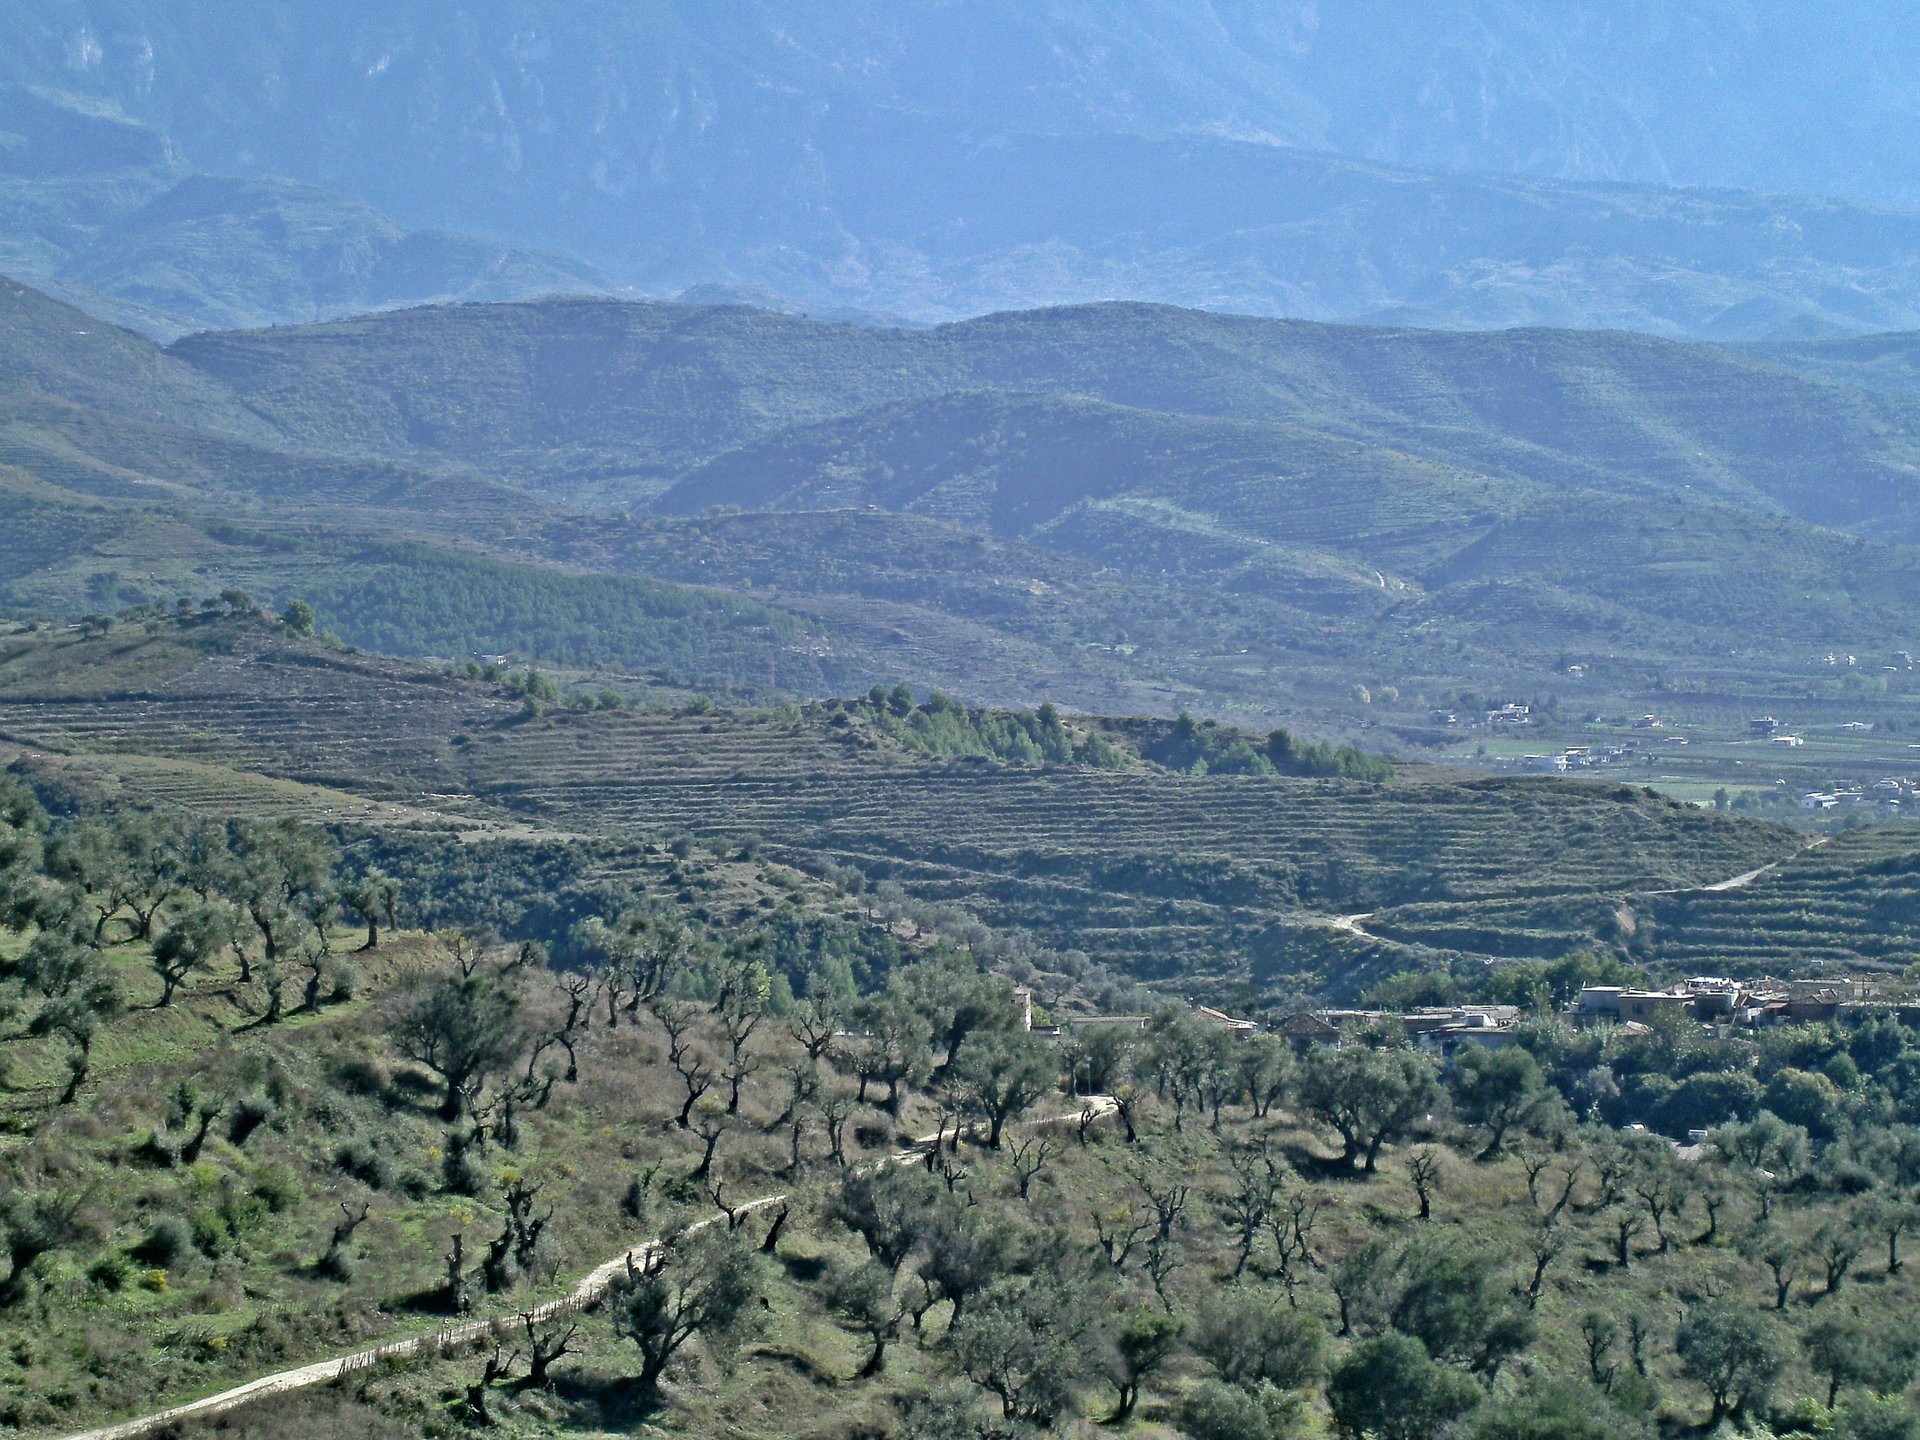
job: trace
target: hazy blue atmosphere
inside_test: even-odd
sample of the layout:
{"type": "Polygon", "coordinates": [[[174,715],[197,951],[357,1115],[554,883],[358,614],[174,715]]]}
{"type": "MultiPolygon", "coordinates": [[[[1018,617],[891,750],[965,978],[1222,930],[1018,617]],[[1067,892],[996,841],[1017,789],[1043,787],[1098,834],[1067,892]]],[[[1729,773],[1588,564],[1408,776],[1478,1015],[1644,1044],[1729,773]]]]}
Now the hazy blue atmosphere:
{"type": "Polygon", "coordinates": [[[16,0],[0,18],[0,79],[36,93],[0,98],[9,132],[0,252],[38,274],[207,324],[290,318],[406,299],[630,286],[668,296],[696,283],[767,288],[815,308],[849,307],[922,320],[1101,297],[1149,299],[1253,313],[1443,325],[1592,325],[1741,340],[1920,324],[1920,152],[1907,141],[1920,98],[1920,9],[1905,0],[1704,0],[1700,3],[1476,0],[1410,5],[1099,0],[733,4],[539,0],[317,4],[296,0],[16,0]],[[302,257],[277,295],[193,274],[195,248],[214,234],[280,237],[302,257]],[[315,237],[322,197],[274,186],[174,186],[191,174],[296,181],[347,197],[315,237]],[[504,251],[403,228],[484,236],[504,251]]]}

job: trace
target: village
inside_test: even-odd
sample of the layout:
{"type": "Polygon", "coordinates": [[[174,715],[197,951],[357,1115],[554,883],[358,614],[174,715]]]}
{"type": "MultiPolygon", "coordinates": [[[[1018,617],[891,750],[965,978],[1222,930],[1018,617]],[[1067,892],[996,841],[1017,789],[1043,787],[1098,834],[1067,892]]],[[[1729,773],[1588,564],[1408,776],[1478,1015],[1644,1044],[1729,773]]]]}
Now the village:
{"type": "MultiPolygon", "coordinates": [[[[1574,1027],[1619,1026],[1628,1033],[1645,1032],[1663,1016],[1680,1016],[1727,1035],[1736,1027],[1754,1028],[1793,1023],[1858,1023],[1885,1015],[1910,1028],[1920,1028],[1920,997],[1896,995],[1890,978],[1841,975],[1802,979],[1694,977],[1663,988],[1587,985],[1559,1014],[1574,1027]]],[[[1513,1005],[1468,1003],[1459,1005],[1385,1009],[1334,1007],[1306,1010],[1266,1023],[1203,1005],[1190,1005],[1187,1014],[1197,1023],[1245,1036],[1268,1031],[1305,1046],[1366,1043],[1386,1030],[1399,1030],[1417,1049],[1447,1057],[1467,1045],[1499,1049],[1514,1042],[1519,1025],[1538,1016],[1535,1010],[1513,1005]]],[[[1035,1023],[1030,990],[1014,992],[1026,1030],[1067,1040],[1106,1026],[1146,1030],[1157,1017],[1147,1014],[1071,1016],[1050,1024],[1035,1023]]]]}
{"type": "Polygon", "coordinates": [[[1908,767],[1920,762],[1920,749],[1870,719],[1844,718],[1794,725],[1771,714],[1751,715],[1736,727],[1682,724],[1651,710],[1631,720],[1583,724],[1587,739],[1551,748],[1537,743],[1563,727],[1527,702],[1506,701],[1490,705],[1472,720],[1446,708],[1429,711],[1430,725],[1484,735],[1473,755],[1473,762],[1499,771],[1587,777],[1616,774],[1704,807],[1797,811],[1823,825],[1855,818],[1885,822],[1920,813],[1920,772],[1908,767]]]}

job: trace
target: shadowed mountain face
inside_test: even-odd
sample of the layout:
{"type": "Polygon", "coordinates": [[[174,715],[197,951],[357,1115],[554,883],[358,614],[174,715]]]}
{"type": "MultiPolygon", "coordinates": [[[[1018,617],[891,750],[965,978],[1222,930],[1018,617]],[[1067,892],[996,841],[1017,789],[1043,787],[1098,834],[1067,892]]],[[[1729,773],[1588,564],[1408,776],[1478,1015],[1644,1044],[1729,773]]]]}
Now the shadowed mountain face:
{"type": "Polygon", "coordinates": [[[156,127],[201,171],[282,176],[362,197],[410,225],[482,232],[573,254],[654,290],[708,282],[767,286],[815,306],[849,305],[926,318],[1125,295],[1225,310],[1444,325],[1598,325],[1720,338],[1920,326],[1920,222],[1897,211],[1920,203],[1920,167],[1901,140],[1920,82],[1901,5],[1857,0],[1820,9],[1724,0],[1677,15],[1665,4],[1458,0],[1384,18],[1355,6],[1076,0],[1039,9],[1002,0],[906,7],[886,0],[712,7],[679,0],[323,6],[307,0],[168,6],[149,0],[24,0],[0,20],[0,80],[65,87],[156,127]]]}

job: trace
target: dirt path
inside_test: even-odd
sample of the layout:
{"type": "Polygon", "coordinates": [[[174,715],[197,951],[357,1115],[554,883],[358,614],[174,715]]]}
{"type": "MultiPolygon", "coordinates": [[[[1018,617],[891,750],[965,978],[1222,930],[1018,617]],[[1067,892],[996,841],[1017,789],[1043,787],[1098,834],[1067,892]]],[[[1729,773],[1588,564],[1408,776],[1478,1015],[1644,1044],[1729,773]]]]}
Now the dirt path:
{"type": "MultiPolygon", "coordinates": [[[[64,1440],[136,1440],[163,1425],[177,1421],[219,1415],[266,1397],[331,1382],[388,1359],[408,1358],[485,1339],[498,1323],[515,1323],[528,1314],[537,1322],[586,1309],[603,1297],[626,1271],[629,1260],[644,1260],[661,1242],[654,1237],[590,1271],[568,1295],[527,1311],[453,1324],[431,1333],[368,1348],[267,1375],[213,1395],[70,1436],[64,1440]]],[[[1098,1117],[1111,1114],[1116,1107],[1109,1096],[1091,1096],[1081,1111],[1024,1122],[1028,1127],[1079,1120],[1090,1107],[1098,1117]]],[[[925,1136],[876,1164],[905,1165],[923,1158],[940,1137],[925,1136]]],[[[784,1202],[786,1193],[763,1196],[735,1208],[735,1213],[757,1213],[784,1202]]],[[[716,1215],[688,1227],[703,1230],[727,1217],[716,1215]]]]}
{"type": "MultiPolygon", "coordinates": [[[[1827,843],[1832,837],[1823,835],[1814,839],[1792,855],[1718,882],[1696,887],[1683,887],[1640,892],[1644,897],[1729,892],[1746,888],[1772,874],[1785,864],[1827,843]]],[[[1354,915],[1317,917],[1322,925],[1330,929],[1361,939],[1386,943],[1366,930],[1364,924],[1374,912],[1362,912],[1354,915]]]]}
{"type": "Polygon", "coordinates": [[[1702,887],[1703,893],[1720,893],[1743,889],[1777,870],[1790,859],[1796,859],[1828,843],[1832,836],[1823,835],[1816,838],[1792,856],[1760,867],[1717,883],[1702,887]]]}
{"type": "Polygon", "coordinates": [[[1815,838],[1790,855],[1725,880],[1702,886],[1680,887],[1641,892],[1644,896],[1660,896],[1723,893],[1744,889],[1772,874],[1783,866],[1828,843],[1832,836],[1823,835],[1815,838]]]}

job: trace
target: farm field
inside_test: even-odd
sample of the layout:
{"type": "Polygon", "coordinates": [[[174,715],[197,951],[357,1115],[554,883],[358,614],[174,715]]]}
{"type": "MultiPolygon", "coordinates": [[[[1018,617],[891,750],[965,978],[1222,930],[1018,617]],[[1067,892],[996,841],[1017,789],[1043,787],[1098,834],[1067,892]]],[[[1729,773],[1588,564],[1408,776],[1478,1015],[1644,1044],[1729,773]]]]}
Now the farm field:
{"type": "Polygon", "coordinates": [[[1824,828],[1864,823],[1895,823],[1920,812],[1920,742],[1907,706],[1867,708],[1868,719],[1834,719],[1860,713],[1860,707],[1777,699],[1772,706],[1758,696],[1749,708],[1755,717],[1781,715],[1778,739],[1751,735],[1745,721],[1718,716],[1669,721],[1657,729],[1603,723],[1559,723],[1508,733],[1461,735],[1426,752],[1433,760],[1496,773],[1542,773],[1556,756],[1576,747],[1612,753],[1590,769],[1575,764],[1569,774],[1646,785],[1678,799],[1824,828]],[[1831,808],[1813,810],[1801,802],[1814,793],[1836,796],[1831,808]],[[1865,734],[1842,731],[1847,724],[1868,726],[1865,734]]]}

